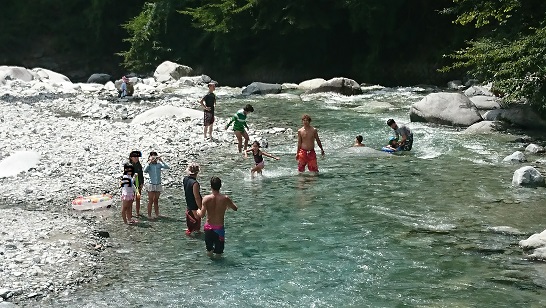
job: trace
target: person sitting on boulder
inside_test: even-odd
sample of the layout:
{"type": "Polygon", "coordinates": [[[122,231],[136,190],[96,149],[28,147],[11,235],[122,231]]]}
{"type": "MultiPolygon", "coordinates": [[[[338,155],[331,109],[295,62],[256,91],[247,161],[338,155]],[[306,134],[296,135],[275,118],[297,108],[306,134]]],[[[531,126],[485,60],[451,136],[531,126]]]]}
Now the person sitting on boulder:
{"type": "Polygon", "coordinates": [[[122,84],[121,84],[118,97],[121,98],[123,98],[127,96],[132,96],[134,92],[134,88],[132,84],[126,76],[123,76],[122,79],[122,84]]]}

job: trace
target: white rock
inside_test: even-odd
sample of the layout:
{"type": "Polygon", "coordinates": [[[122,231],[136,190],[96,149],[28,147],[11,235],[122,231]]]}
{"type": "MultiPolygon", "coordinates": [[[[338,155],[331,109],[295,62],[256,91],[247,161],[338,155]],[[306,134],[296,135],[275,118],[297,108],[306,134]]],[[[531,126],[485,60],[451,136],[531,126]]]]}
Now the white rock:
{"type": "Polygon", "coordinates": [[[528,239],[524,240],[519,241],[519,246],[525,249],[533,249],[546,246],[546,230],[545,230],[540,233],[531,235],[528,239]]]}
{"type": "Polygon", "coordinates": [[[22,172],[30,169],[36,167],[40,159],[40,153],[33,151],[17,151],[11,155],[0,162],[0,178],[14,176],[22,172]]]}
{"type": "Polygon", "coordinates": [[[309,90],[314,89],[320,87],[324,82],[325,84],[326,80],[321,78],[314,78],[316,79],[307,80],[302,82],[298,85],[299,89],[304,90],[309,90]]]}
{"type": "Polygon", "coordinates": [[[530,144],[525,148],[525,152],[528,153],[532,153],[534,154],[544,152],[544,148],[541,146],[534,144],[530,144]]]}
{"type": "Polygon", "coordinates": [[[526,158],[523,152],[519,151],[517,151],[512,154],[508,156],[506,156],[503,160],[503,162],[525,162],[526,160],[526,158]]]}
{"type": "Polygon", "coordinates": [[[544,179],[540,172],[533,167],[529,166],[525,166],[518,169],[514,172],[512,182],[513,186],[544,186],[544,179]]]}

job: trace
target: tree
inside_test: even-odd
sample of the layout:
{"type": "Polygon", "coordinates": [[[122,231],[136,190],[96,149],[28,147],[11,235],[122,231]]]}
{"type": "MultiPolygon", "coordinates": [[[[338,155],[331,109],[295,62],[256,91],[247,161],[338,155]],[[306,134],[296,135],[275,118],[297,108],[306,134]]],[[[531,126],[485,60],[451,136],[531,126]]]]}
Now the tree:
{"type": "Polygon", "coordinates": [[[528,102],[545,115],[546,112],[546,2],[537,0],[514,0],[492,1],[470,0],[453,0],[455,6],[444,10],[445,13],[452,13],[457,15],[455,22],[461,25],[472,25],[483,30],[482,35],[478,38],[468,42],[468,46],[449,55],[454,61],[450,66],[444,67],[441,71],[447,71],[457,68],[463,68],[468,69],[469,73],[480,80],[493,83],[493,91],[502,97],[504,103],[528,102]]]}

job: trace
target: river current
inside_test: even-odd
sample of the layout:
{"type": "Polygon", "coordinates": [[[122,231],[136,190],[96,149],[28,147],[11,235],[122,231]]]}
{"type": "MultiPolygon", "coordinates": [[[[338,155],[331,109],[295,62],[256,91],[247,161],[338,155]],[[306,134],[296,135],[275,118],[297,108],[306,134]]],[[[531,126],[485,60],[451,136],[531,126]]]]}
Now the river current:
{"type": "Polygon", "coordinates": [[[349,307],[546,307],[546,264],[527,261],[517,243],[531,234],[543,231],[546,225],[545,189],[516,188],[511,186],[512,173],[522,165],[502,163],[502,158],[525,146],[513,134],[467,135],[456,128],[422,123],[409,123],[408,112],[410,105],[427,95],[417,88],[377,89],[360,96],[348,97],[330,94],[300,96],[286,94],[261,97],[219,96],[218,115],[226,117],[246,103],[252,103],[257,110],[248,117],[251,128],[286,127],[296,131],[301,125],[301,114],[309,113],[325,148],[326,156],[319,159],[320,175],[297,174],[295,156],[296,138],[268,137],[268,152],[282,158],[279,162],[267,158],[263,177],[251,179],[248,169],[254,163],[235,154],[235,148],[219,148],[197,159],[204,166],[200,180],[204,195],[209,192],[207,180],[212,175],[219,175],[224,183],[222,190],[230,195],[239,207],[239,211],[226,213],[226,248],[223,260],[211,260],[205,256],[204,239],[185,237],[184,202],[181,184],[168,186],[159,201],[165,218],[136,227],[124,227],[117,218],[105,222],[104,229],[111,230],[112,247],[105,251],[105,268],[99,283],[82,286],[78,291],[42,304],[72,307],[349,307]],[[412,151],[401,155],[382,155],[350,148],[357,134],[363,135],[366,146],[379,150],[387,142],[393,131],[384,124],[389,117],[413,129],[415,142],[412,151]]]}

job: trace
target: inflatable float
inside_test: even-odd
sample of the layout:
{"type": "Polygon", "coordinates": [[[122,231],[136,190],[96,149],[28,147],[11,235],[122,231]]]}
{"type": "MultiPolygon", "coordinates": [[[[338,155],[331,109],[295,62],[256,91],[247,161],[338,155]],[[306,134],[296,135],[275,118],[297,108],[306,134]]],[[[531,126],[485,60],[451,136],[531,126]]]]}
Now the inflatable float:
{"type": "Polygon", "coordinates": [[[107,194],[101,194],[103,195],[82,196],[80,196],[72,201],[72,208],[76,210],[93,210],[110,206],[113,201],[112,196],[107,194]]]}
{"type": "Polygon", "coordinates": [[[397,151],[393,149],[388,147],[382,147],[381,151],[389,153],[393,153],[397,151]]]}

